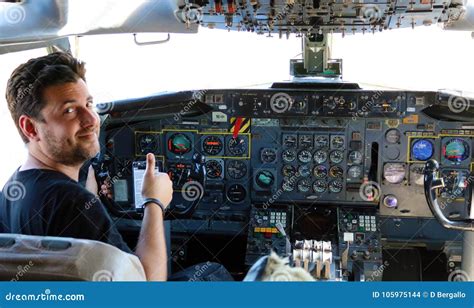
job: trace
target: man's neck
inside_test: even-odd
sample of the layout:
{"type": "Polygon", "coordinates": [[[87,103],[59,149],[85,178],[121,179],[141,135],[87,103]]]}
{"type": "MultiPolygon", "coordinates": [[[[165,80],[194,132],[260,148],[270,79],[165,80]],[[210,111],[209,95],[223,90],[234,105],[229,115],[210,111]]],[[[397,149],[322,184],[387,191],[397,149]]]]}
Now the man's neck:
{"type": "Polygon", "coordinates": [[[43,155],[38,155],[34,154],[29,151],[27,159],[25,163],[20,167],[20,171],[23,171],[31,169],[45,169],[57,171],[62,173],[74,180],[78,181],[80,166],[68,166],[52,161],[46,157],[40,157],[43,155]]]}

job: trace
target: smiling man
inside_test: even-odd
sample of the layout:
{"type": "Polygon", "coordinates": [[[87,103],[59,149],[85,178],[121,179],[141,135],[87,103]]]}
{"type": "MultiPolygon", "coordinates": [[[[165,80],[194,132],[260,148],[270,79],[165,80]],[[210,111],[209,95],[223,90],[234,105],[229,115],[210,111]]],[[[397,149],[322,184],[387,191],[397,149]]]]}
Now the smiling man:
{"type": "MultiPolygon", "coordinates": [[[[85,81],[85,71],[84,64],[66,53],[55,53],[31,60],[19,66],[12,74],[7,86],[6,96],[10,112],[21,137],[25,143],[28,150],[27,161],[16,171],[5,185],[0,196],[0,233],[15,233],[48,236],[60,236],[96,240],[113,245],[126,252],[131,252],[119,233],[110,217],[97,197],[97,185],[92,174],[88,178],[87,189],[78,183],[79,172],[82,165],[99,152],[100,148],[98,140],[100,120],[93,108],[93,102],[85,81]]],[[[144,199],[148,199],[136,252],[144,268],[148,280],[167,280],[167,259],[162,212],[172,200],[172,184],[167,174],[154,172],[155,157],[149,153],[147,157],[147,169],[144,176],[142,195],[144,199]]]]}

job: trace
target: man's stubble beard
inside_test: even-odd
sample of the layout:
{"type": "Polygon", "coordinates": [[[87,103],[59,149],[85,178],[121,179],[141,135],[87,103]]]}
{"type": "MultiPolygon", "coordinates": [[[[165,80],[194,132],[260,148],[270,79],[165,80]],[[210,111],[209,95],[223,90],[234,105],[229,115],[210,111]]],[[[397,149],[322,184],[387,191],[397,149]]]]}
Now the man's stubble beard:
{"type": "Polygon", "coordinates": [[[82,165],[86,161],[90,159],[96,155],[99,151],[98,139],[96,139],[90,143],[73,143],[70,139],[61,140],[61,139],[46,131],[45,138],[45,143],[48,151],[52,159],[57,162],[67,166],[75,166],[82,165]],[[94,142],[94,147],[91,143],[94,142]]]}

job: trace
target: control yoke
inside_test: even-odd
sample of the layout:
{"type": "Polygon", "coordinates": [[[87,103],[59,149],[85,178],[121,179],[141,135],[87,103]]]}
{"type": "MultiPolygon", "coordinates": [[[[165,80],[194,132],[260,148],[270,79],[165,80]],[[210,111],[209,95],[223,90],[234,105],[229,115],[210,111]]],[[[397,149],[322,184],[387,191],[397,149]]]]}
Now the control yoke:
{"type": "Polygon", "coordinates": [[[471,217],[462,217],[461,220],[451,220],[444,215],[438,201],[436,190],[445,186],[443,178],[438,177],[439,165],[437,161],[432,159],[428,161],[425,166],[424,177],[424,190],[426,199],[430,209],[434,216],[444,228],[474,232],[474,219],[472,219],[474,208],[472,183],[469,183],[470,196],[470,200],[469,204],[470,208],[468,212],[471,217]]]}

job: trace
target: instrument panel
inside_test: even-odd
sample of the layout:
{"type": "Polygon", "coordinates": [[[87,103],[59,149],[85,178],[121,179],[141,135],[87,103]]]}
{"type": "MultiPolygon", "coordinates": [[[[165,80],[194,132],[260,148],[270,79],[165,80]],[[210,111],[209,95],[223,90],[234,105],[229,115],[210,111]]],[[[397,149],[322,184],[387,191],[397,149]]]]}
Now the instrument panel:
{"type": "MultiPolygon", "coordinates": [[[[232,251],[229,263],[236,262],[235,254],[240,254],[239,264],[250,265],[271,250],[292,258],[293,265],[304,267],[318,279],[343,280],[376,279],[373,269],[382,265],[382,238],[397,238],[403,234],[416,241],[408,230],[400,233],[400,224],[416,225],[416,231],[423,230],[422,221],[434,219],[424,198],[424,165],[431,158],[440,162],[440,172],[447,185],[438,191],[444,214],[451,219],[466,216],[471,193],[467,189],[473,167],[474,127],[462,121],[447,121],[433,117],[427,110],[442,103],[444,97],[434,92],[378,91],[339,87],[333,90],[312,89],[216,90],[172,94],[128,102],[117,102],[105,113],[102,128],[102,165],[112,179],[116,206],[124,210],[134,210],[133,176],[130,170],[134,162],[143,161],[147,153],[153,153],[173,182],[174,192],[172,206],[177,211],[171,216],[172,246],[177,261],[185,259],[190,234],[217,235],[211,242],[216,243],[225,235],[233,240],[240,237],[240,250],[232,251]]],[[[444,232],[443,238],[454,238],[458,235],[444,232]]],[[[432,235],[421,232],[419,238],[432,235]]],[[[216,255],[222,251],[216,244],[216,255]]]]}
{"type": "MultiPolygon", "coordinates": [[[[104,142],[107,150],[105,157],[113,173],[133,161],[142,160],[147,153],[153,153],[163,164],[165,170],[171,177],[179,201],[185,184],[192,181],[196,174],[196,159],[201,156],[204,178],[200,182],[203,195],[196,212],[219,210],[230,213],[247,209],[254,203],[270,203],[358,205],[380,206],[381,215],[408,217],[432,217],[423,196],[423,170],[426,160],[433,158],[439,161],[448,182],[458,183],[450,191],[462,192],[450,205],[451,209],[466,196],[464,185],[472,168],[474,130],[458,122],[439,121],[423,114],[422,110],[440,101],[442,96],[432,92],[370,91],[349,87],[347,89],[329,90],[201,90],[199,103],[209,109],[205,113],[189,116],[159,117],[155,120],[140,121],[136,124],[107,131],[104,142]]],[[[131,206],[128,198],[122,192],[117,200],[123,207],[131,206]]],[[[128,196],[132,195],[130,179],[123,178],[120,187],[128,187],[128,196]]]]}

